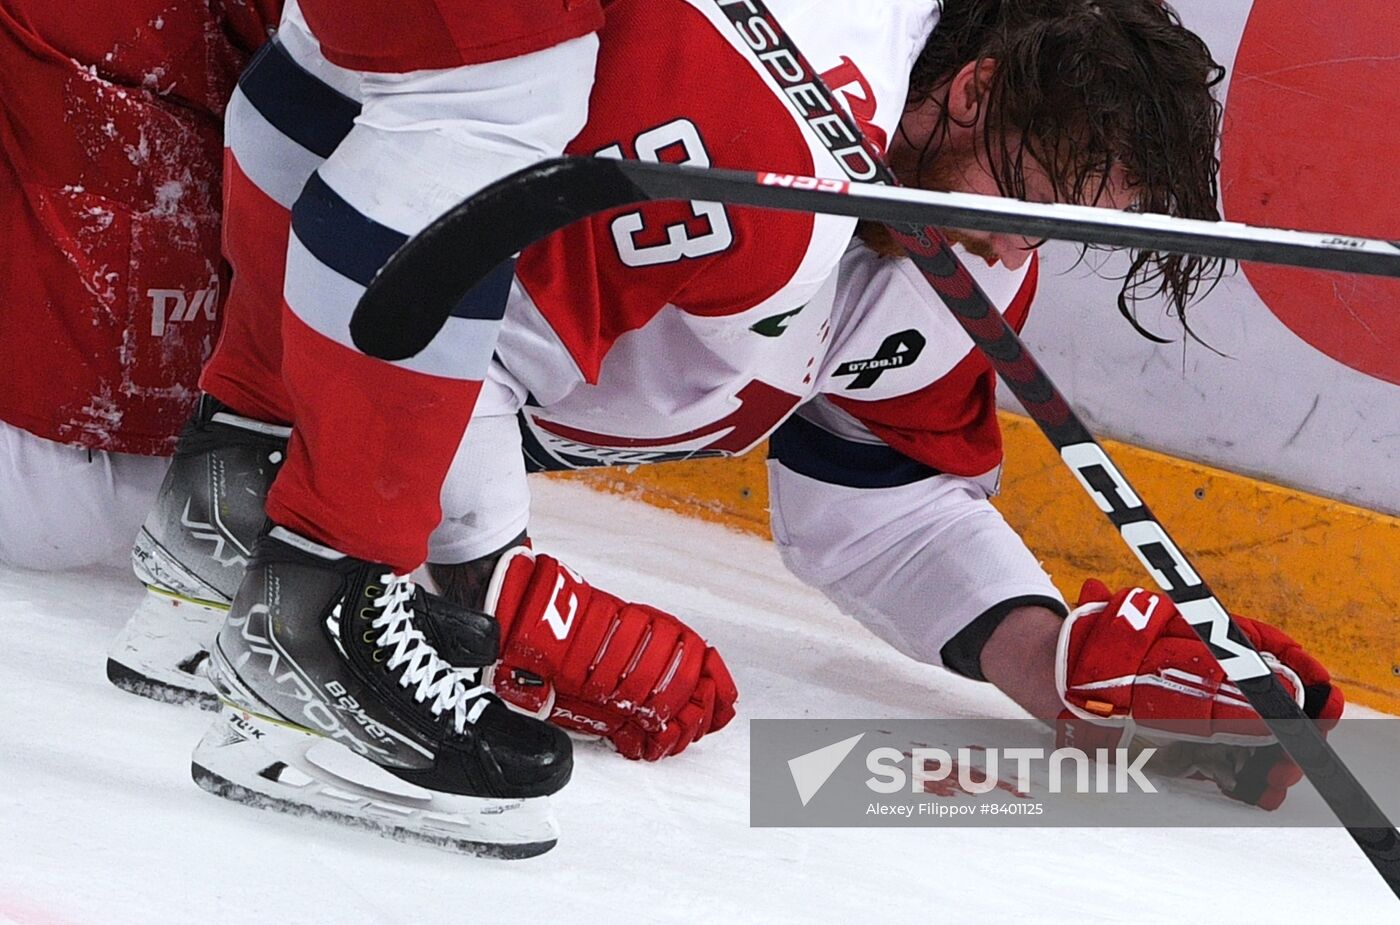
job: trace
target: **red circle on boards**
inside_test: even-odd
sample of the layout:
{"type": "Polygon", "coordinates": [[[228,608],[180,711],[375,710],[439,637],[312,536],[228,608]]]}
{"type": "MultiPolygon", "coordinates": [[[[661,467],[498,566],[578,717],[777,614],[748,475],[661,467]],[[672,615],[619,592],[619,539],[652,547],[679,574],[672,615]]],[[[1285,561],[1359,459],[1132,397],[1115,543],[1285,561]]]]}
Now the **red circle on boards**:
{"type": "MultiPolygon", "coordinates": [[[[1222,144],[1222,189],[1226,218],[1247,223],[1337,232],[1400,241],[1400,4],[1375,0],[1320,5],[1314,0],[1255,0],[1240,44],[1229,89],[1222,144]]],[[[1400,280],[1245,264],[1244,273],[1270,310],[1297,335],[1323,353],[1370,376],[1400,385],[1400,280]]]]}

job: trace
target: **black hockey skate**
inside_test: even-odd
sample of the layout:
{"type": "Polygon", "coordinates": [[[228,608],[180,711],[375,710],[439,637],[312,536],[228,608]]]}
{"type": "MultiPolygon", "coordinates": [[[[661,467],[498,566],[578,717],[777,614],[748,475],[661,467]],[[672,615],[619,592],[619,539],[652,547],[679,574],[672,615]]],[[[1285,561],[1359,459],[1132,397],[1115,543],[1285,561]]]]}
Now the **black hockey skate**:
{"type": "Polygon", "coordinates": [[[108,652],[107,675],[114,685],[140,695],[171,702],[194,702],[213,710],[218,704],[204,671],[208,648],[220,628],[265,518],[263,502],[285,455],[290,429],[238,416],[207,395],[183,432],[153,509],[134,543],[132,567],[147,589],[144,599],[108,652]]]}
{"type": "Polygon", "coordinates": [[[355,559],[274,526],[261,539],[210,655],[210,677],[225,704],[223,713],[195,750],[191,770],[200,787],[229,799],[289,812],[330,817],[391,835],[497,857],[526,857],[549,850],[558,836],[546,797],[565,785],[572,769],[571,743],[561,730],[509,710],[487,687],[486,675],[497,657],[497,628],[488,617],[428,596],[386,567],[355,559]]]}

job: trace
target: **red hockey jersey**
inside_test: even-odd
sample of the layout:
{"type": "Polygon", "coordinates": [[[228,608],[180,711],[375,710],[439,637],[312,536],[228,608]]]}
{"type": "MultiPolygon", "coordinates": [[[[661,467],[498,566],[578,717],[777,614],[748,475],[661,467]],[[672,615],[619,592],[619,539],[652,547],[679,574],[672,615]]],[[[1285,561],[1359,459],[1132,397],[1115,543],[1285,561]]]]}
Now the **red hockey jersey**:
{"type": "Polygon", "coordinates": [[[251,50],[263,42],[280,9],[280,0],[237,0],[203,3],[0,0],[0,215],[7,237],[0,261],[0,419],[48,439],[105,450],[156,455],[168,452],[196,397],[197,374],[216,337],[222,290],[219,250],[221,123],[222,109],[251,50]]]}

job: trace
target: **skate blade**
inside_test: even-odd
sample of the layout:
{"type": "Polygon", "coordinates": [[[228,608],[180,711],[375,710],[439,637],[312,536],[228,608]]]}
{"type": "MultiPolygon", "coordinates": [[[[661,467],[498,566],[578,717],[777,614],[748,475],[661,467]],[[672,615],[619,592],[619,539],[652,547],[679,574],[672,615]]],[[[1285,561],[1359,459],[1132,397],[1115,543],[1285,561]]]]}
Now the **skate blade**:
{"type": "Polygon", "coordinates": [[[224,703],[224,710],[193,752],[191,776],[202,789],[235,802],[294,815],[316,817],[367,830],[402,842],[426,844],[460,853],[500,859],[528,858],[547,852],[557,844],[558,831],[547,798],[503,800],[438,793],[405,782],[339,744],[314,733],[248,713],[224,703]]]}
{"type": "Polygon", "coordinates": [[[140,696],[166,703],[197,706],[207,710],[218,710],[218,699],[207,675],[208,645],[216,635],[227,613],[227,606],[210,602],[192,600],[148,585],[146,596],[110,648],[106,669],[108,679],[114,686],[140,696]]]}
{"type": "Polygon", "coordinates": [[[209,712],[216,712],[220,707],[219,699],[211,690],[201,690],[176,684],[163,682],[141,674],[110,657],[106,666],[107,679],[117,688],[144,698],[173,705],[194,707],[209,712]]]}

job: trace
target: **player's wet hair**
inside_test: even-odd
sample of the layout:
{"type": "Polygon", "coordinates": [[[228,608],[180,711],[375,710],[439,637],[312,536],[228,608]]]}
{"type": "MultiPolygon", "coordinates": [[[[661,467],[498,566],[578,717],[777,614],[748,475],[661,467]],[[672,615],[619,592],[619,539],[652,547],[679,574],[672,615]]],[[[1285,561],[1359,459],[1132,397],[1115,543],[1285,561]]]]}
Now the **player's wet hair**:
{"type": "MultiPolygon", "coordinates": [[[[1135,210],[1217,221],[1218,139],[1222,109],[1212,92],[1226,74],[1198,36],[1183,26],[1175,10],[1158,0],[947,0],[940,22],[911,70],[910,106],[941,96],[943,114],[919,160],[920,171],[936,153],[950,126],[946,103],[952,78],[969,62],[990,58],[995,64],[980,88],[986,118],[978,142],[1003,195],[1025,198],[1023,166],[1030,158],[1047,170],[1059,201],[1094,202],[1115,165],[1123,167],[1136,193],[1135,210]]],[[[1222,273],[1222,260],[1135,250],[1118,299],[1119,309],[1142,335],[1161,341],[1137,322],[1132,306],[1138,299],[1162,295],[1185,327],[1187,305],[1204,287],[1208,291],[1222,273]]]]}

